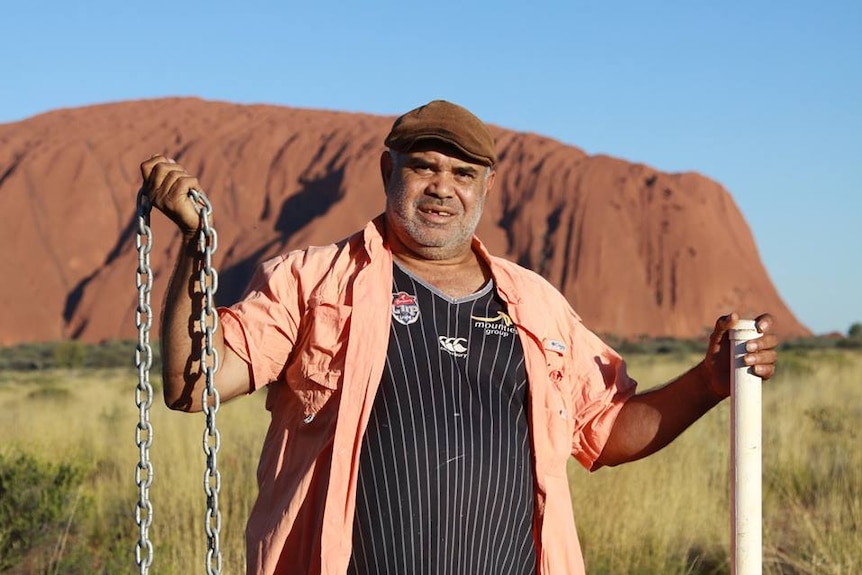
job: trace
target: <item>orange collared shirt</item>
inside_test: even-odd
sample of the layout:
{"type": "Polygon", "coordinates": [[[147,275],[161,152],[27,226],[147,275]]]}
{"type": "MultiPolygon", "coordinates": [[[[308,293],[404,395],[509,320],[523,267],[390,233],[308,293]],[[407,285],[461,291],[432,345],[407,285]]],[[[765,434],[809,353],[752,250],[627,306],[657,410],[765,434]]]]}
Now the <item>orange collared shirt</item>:
{"type": "MultiPolygon", "coordinates": [[[[360,446],[383,371],[391,321],[392,256],[385,244],[382,217],[378,218],[342,243],[287,253],[261,264],[244,299],[234,306],[218,310],[226,343],[250,365],[254,389],[269,386],[266,405],[272,415],[257,473],[259,493],[246,530],[248,574],[345,575],[350,558],[360,446]]],[[[623,403],[635,392],[635,382],[628,377],[622,358],[584,327],[563,296],[540,276],[506,260],[491,256],[476,238],[472,247],[488,262],[497,288],[518,331],[524,350],[528,380],[536,497],[535,538],[539,575],[577,575],[585,573],[573,515],[566,470],[567,459],[573,455],[585,468],[593,468],[623,403]]]]}

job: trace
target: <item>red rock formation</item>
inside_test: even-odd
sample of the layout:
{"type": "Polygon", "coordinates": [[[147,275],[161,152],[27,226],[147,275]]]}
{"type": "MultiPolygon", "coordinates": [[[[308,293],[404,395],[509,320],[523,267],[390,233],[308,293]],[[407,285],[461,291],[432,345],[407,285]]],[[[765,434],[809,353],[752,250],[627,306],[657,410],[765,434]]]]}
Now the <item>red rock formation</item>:
{"type": "MultiPolygon", "coordinates": [[[[3,308],[0,345],[75,337],[89,342],[113,338],[134,338],[136,193],[140,183],[139,162],[158,151],[176,158],[199,177],[213,203],[219,246],[215,262],[220,272],[219,300],[226,303],[238,298],[255,263],[282,250],[341,239],[381,211],[384,206],[377,159],[392,118],[267,106],[244,106],[191,99],[170,99],[122,103],[53,112],[0,127],[0,302],[3,308]]],[[[809,334],[781,300],[763,268],[750,231],[730,195],[720,185],[697,174],[669,174],[604,156],[593,156],[545,137],[493,128],[501,157],[498,180],[478,233],[491,249],[540,272],[565,293],[589,327],[599,332],[624,336],[702,336],[718,314],[735,309],[746,315],[770,309],[787,337],[809,334]]],[[[159,310],[179,239],[164,216],[153,214],[154,309],[159,310]]]]}

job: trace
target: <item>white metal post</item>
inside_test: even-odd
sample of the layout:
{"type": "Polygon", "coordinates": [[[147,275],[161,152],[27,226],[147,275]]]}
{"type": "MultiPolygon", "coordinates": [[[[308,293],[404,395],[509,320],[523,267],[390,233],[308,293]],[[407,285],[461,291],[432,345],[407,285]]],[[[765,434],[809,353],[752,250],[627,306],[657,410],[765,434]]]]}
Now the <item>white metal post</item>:
{"type": "Polygon", "coordinates": [[[732,474],[731,511],[731,575],[762,575],[762,454],[761,450],[762,428],[762,400],[761,379],[752,373],[750,367],[744,364],[745,346],[748,341],[760,337],[754,320],[739,320],[730,329],[731,359],[731,470],[732,474]]]}

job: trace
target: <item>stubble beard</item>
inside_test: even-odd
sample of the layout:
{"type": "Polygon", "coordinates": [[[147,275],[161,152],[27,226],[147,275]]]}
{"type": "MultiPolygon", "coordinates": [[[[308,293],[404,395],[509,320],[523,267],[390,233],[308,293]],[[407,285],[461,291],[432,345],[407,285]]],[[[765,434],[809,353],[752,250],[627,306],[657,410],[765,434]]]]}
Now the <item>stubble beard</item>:
{"type": "MultiPolygon", "coordinates": [[[[484,195],[478,200],[473,212],[468,219],[446,226],[437,226],[420,221],[418,201],[406,202],[402,190],[395,190],[387,196],[387,211],[407,237],[400,240],[407,247],[426,259],[441,260],[452,258],[460,254],[466,249],[470,249],[472,238],[483,212],[485,199],[484,195]],[[404,242],[409,238],[410,244],[404,242]]],[[[462,218],[465,214],[462,212],[453,218],[462,218]]]]}

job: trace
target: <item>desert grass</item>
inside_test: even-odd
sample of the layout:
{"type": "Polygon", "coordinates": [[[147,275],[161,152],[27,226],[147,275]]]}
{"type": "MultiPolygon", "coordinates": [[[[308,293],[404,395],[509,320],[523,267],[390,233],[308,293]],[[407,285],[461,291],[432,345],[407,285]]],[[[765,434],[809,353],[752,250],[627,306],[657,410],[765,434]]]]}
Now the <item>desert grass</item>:
{"type": "MultiPolygon", "coordinates": [[[[862,450],[857,423],[862,415],[862,353],[826,349],[818,352],[785,352],[777,376],[763,388],[763,412],[764,574],[846,575],[862,572],[862,450]]],[[[590,474],[573,464],[570,468],[570,483],[588,574],[721,574],[730,572],[730,419],[729,402],[724,403],[702,418],[672,444],[651,458],[590,474]]],[[[665,383],[698,358],[672,358],[637,356],[629,359],[630,371],[645,388],[665,383]]]]}
{"type": "MultiPolygon", "coordinates": [[[[785,353],[779,375],[764,388],[764,573],[845,575],[862,572],[862,455],[857,421],[862,417],[862,352],[829,350],[785,353]]],[[[136,374],[130,369],[105,369],[96,371],[0,372],[0,453],[25,452],[46,460],[72,462],[84,469],[86,479],[69,505],[67,527],[45,548],[32,551],[27,572],[55,573],[135,572],[135,543],[139,536],[133,512],[139,495],[133,478],[138,455],[134,433],[139,414],[134,401],[136,374]]],[[[570,470],[573,505],[589,574],[661,575],[729,573],[729,408],[726,402],[705,416],[665,450],[643,461],[590,473],[572,464],[570,470]]],[[[203,571],[206,553],[203,437],[205,416],[170,412],[162,403],[157,391],[151,414],[154,431],[151,455],[155,472],[150,495],[155,510],[150,536],[154,546],[153,573],[176,574],[203,571]]],[[[262,392],[221,406],[217,417],[222,439],[219,459],[222,478],[220,497],[222,520],[220,536],[224,573],[244,573],[244,523],[256,494],[255,472],[260,446],[268,420],[262,392]]],[[[695,356],[630,356],[630,370],[644,388],[661,384],[698,360],[695,356]]]]}
{"type": "MultiPolygon", "coordinates": [[[[107,564],[108,555],[121,555],[118,562],[127,566],[122,572],[135,572],[135,545],[139,537],[134,512],[139,497],[134,475],[139,453],[135,440],[139,411],[135,404],[136,371],[116,369],[91,372],[62,371],[16,374],[0,373],[0,452],[26,452],[44,459],[74,462],[87,470],[88,481],[82,486],[83,496],[93,504],[89,516],[76,518],[82,546],[111,545],[119,540],[124,547],[105,552],[103,562],[79,567],[82,574],[107,564]]],[[[154,431],[150,454],[154,470],[150,496],[154,509],[149,535],[154,547],[151,572],[171,575],[203,571],[207,549],[204,527],[206,504],[204,489],[205,458],[203,448],[205,421],[203,414],[184,414],[166,409],[157,389],[150,416],[154,431]]],[[[267,422],[263,393],[221,407],[216,416],[222,439],[219,452],[221,529],[220,538],[224,573],[242,573],[245,569],[244,532],[245,520],[256,495],[255,469],[267,422]]],[[[46,560],[37,567],[47,574],[55,567],[46,560]]],[[[45,557],[44,549],[34,552],[45,557]]]]}

